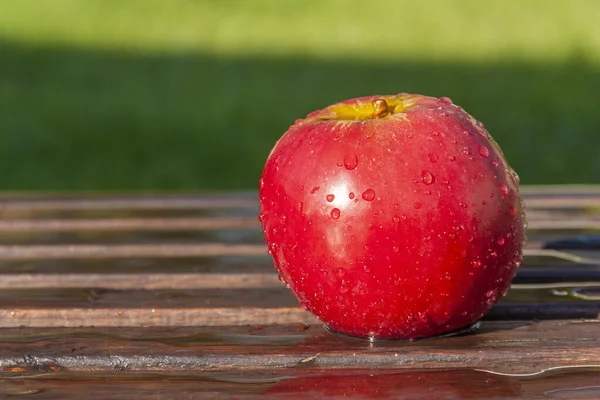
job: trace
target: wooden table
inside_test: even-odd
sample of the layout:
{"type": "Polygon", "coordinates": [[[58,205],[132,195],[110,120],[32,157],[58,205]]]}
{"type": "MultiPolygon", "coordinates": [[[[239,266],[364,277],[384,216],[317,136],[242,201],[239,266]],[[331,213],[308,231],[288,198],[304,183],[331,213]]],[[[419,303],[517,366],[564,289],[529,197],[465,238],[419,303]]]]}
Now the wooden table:
{"type": "Polygon", "coordinates": [[[183,398],[370,398],[425,399],[600,398],[600,236],[583,236],[567,242],[557,239],[600,233],[600,186],[524,187],[529,225],[525,261],[508,296],[485,318],[476,334],[414,341],[369,341],[337,335],[326,331],[314,317],[302,309],[280,281],[268,257],[257,219],[256,193],[221,195],[59,196],[5,195],[0,198],[0,371],[0,398],[82,398],[86,399],[183,398]]]}

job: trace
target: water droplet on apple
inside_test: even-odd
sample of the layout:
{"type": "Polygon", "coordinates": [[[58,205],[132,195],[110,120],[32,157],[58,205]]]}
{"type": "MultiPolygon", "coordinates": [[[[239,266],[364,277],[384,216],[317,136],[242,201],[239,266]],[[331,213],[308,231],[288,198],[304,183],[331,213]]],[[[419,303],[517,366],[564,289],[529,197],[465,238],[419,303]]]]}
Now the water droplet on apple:
{"type": "Polygon", "coordinates": [[[264,214],[262,213],[261,212],[258,216],[258,220],[261,222],[262,222],[264,218],[264,214]]]}
{"type": "Polygon", "coordinates": [[[340,293],[342,293],[343,294],[348,292],[349,290],[347,286],[343,285],[340,288],[340,293]]]}
{"type": "Polygon", "coordinates": [[[320,190],[320,186],[316,186],[311,190],[310,194],[314,194],[315,193],[319,190],[320,190]]]}
{"type": "Polygon", "coordinates": [[[466,203],[462,202],[459,202],[459,206],[462,208],[466,208],[468,207],[466,203]]]}
{"type": "Polygon", "coordinates": [[[337,208],[333,208],[330,214],[332,219],[337,219],[339,218],[341,213],[339,209],[337,208]]]}
{"type": "Polygon", "coordinates": [[[422,206],[423,205],[419,202],[415,202],[414,204],[414,208],[416,209],[420,209],[422,206]]]}
{"type": "Polygon", "coordinates": [[[333,194],[329,194],[326,196],[326,200],[329,202],[331,202],[335,199],[335,195],[333,194]]]}
{"type": "Polygon", "coordinates": [[[392,220],[394,221],[392,222],[399,223],[400,221],[400,217],[396,216],[394,216],[392,220]]]}
{"type": "Polygon", "coordinates": [[[427,185],[429,185],[433,183],[434,181],[434,176],[429,171],[425,170],[423,170],[421,174],[421,178],[423,183],[427,185]]]}
{"type": "Polygon", "coordinates": [[[444,103],[448,105],[452,105],[453,104],[451,99],[448,97],[440,97],[439,100],[444,103]]]}
{"type": "Polygon", "coordinates": [[[492,161],[492,166],[494,167],[498,167],[499,165],[500,164],[496,161],[492,161]]]}
{"type": "Polygon", "coordinates": [[[483,158],[488,158],[489,156],[489,149],[485,146],[481,145],[480,147],[479,145],[479,152],[480,156],[485,157],[483,158]]]}
{"type": "Polygon", "coordinates": [[[358,159],[356,155],[354,154],[349,154],[344,157],[343,163],[346,169],[351,170],[355,169],[356,168],[358,163],[358,159]]]}
{"type": "Polygon", "coordinates": [[[435,163],[439,160],[439,156],[435,153],[429,153],[428,156],[430,162],[435,163]]]}
{"type": "Polygon", "coordinates": [[[375,191],[372,189],[368,189],[362,193],[362,198],[367,201],[372,201],[375,197],[375,191]]]}
{"type": "Polygon", "coordinates": [[[401,249],[397,246],[393,246],[392,249],[394,252],[398,253],[400,250],[401,249]]]}
{"type": "Polygon", "coordinates": [[[352,199],[354,199],[355,195],[353,192],[350,192],[349,194],[349,198],[352,199]]]}
{"type": "Polygon", "coordinates": [[[498,188],[501,193],[503,197],[507,196],[509,191],[508,187],[504,184],[500,184],[498,187],[498,188]]]}
{"type": "Polygon", "coordinates": [[[336,271],[336,275],[339,277],[344,277],[346,273],[345,269],[341,268],[338,268],[336,271]]]}
{"type": "Polygon", "coordinates": [[[454,156],[450,156],[449,159],[451,161],[455,161],[456,159],[456,157],[454,156]]]}
{"type": "Polygon", "coordinates": [[[299,201],[298,201],[296,205],[296,207],[297,211],[301,213],[303,210],[303,202],[299,201]]]}

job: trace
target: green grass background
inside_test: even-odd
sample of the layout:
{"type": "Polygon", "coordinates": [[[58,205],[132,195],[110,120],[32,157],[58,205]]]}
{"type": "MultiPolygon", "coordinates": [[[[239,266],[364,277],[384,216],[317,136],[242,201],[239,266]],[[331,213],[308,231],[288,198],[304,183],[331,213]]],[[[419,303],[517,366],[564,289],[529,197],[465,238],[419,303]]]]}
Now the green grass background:
{"type": "Polygon", "coordinates": [[[413,92],[436,96],[449,96],[486,125],[525,184],[600,182],[600,1],[592,0],[422,0],[418,1],[290,0],[21,0],[0,0],[0,190],[210,190],[255,188],[266,156],[276,140],[296,118],[336,101],[361,95],[413,92]]]}

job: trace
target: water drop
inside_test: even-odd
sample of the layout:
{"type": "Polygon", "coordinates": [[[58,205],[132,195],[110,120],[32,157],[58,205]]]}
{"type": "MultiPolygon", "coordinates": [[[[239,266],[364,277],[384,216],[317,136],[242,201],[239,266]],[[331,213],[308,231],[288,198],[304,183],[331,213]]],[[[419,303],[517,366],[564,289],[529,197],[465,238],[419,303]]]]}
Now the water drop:
{"type": "Polygon", "coordinates": [[[372,189],[368,189],[362,193],[362,198],[367,201],[372,201],[375,197],[375,191],[372,189]]]}
{"type": "Polygon", "coordinates": [[[296,207],[297,211],[301,213],[303,210],[303,202],[299,201],[298,201],[296,205],[296,207]]]}
{"type": "Polygon", "coordinates": [[[333,194],[329,194],[326,196],[326,200],[329,202],[331,202],[335,199],[335,195],[333,194]]]}
{"type": "Polygon", "coordinates": [[[258,220],[261,222],[262,222],[264,218],[264,214],[262,213],[261,212],[258,216],[258,220]]]}
{"type": "Polygon", "coordinates": [[[393,246],[392,249],[394,252],[398,253],[400,250],[401,249],[397,246],[393,246]]]}
{"type": "Polygon", "coordinates": [[[485,201],[484,199],[481,203],[482,205],[486,205],[487,203],[486,199],[485,201]]]}
{"type": "Polygon", "coordinates": [[[414,204],[414,208],[416,209],[420,209],[422,206],[423,205],[419,202],[415,202],[414,204]]]}
{"type": "Polygon", "coordinates": [[[347,286],[343,285],[340,288],[340,293],[342,293],[343,294],[348,292],[349,290],[347,286]]]}
{"type": "Polygon", "coordinates": [[[336,275],[339,277],[343,277],[345,276],[346,272],[343,268],[338,268],[336,271],[336,275]]]}
{"type": "Polygon", "coordinates": [[[498,167],[499,165],[500,164],[496,161],[492,161],[492,166],[494,167],[498,167]]]}
{"type": "Polygon", "coordinates": [[[354,199],[355,195],[353,192],[350,192],[349,194],[349,198],[352,199],[354,199]]]}
{"type": "Polygon", "coordinates": [[[434,181],[434,176],[429,171],[425,170],[423,170],[421,174],[421,178],[423,183],[427,185],[429,185],[433,183],[434,181]]]}
{"type": "Polygon", "coordinates": [[[313,194],[317,192],[320,188],[320,186],[316,186],[311,190],[310,194],[313,194]]]}
{"type": "Polygon", "coordinates": [[[503,238],[499,238],[497,241],[498,245],[503,246],[505,243],[505,239],[503,238]]]}
{"type": "Polygon", "coordinates": [[[498,188],[501,193],[503,197],[507,196],[509,191],[508,187],[504,184],[500,184],[498,187],[498,188]]]}
{"type": "Polygon", "coordinates": [[[471,153],[471,151],[469,147],[463,147],[462,152],[462,153],[466,155],[470,155],[471,153]]]}
{"type": "Polygon", "coordinates": [[[463,202],[460,202],[459,205],[461,208],[467,208],[467,204],[463,202]]]}
{"type": "Polygon", "coordinates": [[[439,100],[444,103],[448,105],[452,105],[452,100],[448,97],[440,97],[439,100]]]}
{"type": "Polygon", "coordinates": [[[333,210],[332,208],[331,215],[330,213],[332,219],[338,219],[340,216],[340,210],[338,208],[334,208],[333,210]]]}
{"type": "Polygon", "coordinates": [[[486,301],[489,305],[490,304],[494,303],[495,299],[495,291],[493,290],[489,290],[485,295],[486,301]]]}
{"type": "Polygon", "coordinates": [[[435,153],[429,153],[428,156],[430,162],[435,163],[439,160],[439,156],[435,153]]]}
{"type": "Polygon", "coordinates": [[[394,221],[392,222],[399,223],[400,221],[400,217],[396,216],[394,216],[392,220],[394,221]]]}
{"type": "Polygon", "coordinates": [[[344,157],[343,163],[346,169],[351,170],[355,169],[356,168],[358,163],[358,159],[356,155],[354,154],[349,154],[344,157]]]}
{"type": "Polygon", "coordinates": [[[455,161],[456,159],[456,157],[454,156],[450,156],[449,159],[451,161],[455,161]]]}
{"type": "Polygon", "coordinates": [[[485,157],[483,158],[488,158],[489,156],[489,149],[486,147],[482,145],[480,146],[479,147],[479,152],[480,156],[485,157]]]}

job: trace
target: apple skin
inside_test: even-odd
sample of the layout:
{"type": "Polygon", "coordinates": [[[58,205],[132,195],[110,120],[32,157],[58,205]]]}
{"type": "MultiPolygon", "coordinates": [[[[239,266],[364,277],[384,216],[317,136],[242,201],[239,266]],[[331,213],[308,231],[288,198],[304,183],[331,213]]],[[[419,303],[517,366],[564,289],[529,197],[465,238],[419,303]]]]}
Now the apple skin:
{"type": "Polygon", "coordinates": [[[431,337],[453,331],[479,320],[507,291],[521,263],[525,232],[523,205],[518,192],[518,177],[506,162],[500,148],[480,123],[448,99],[406,94],[392,96],[371,96],[348,100],[311,113],[304,119],[297,120],[273,147],[259,183],[260,215],[265,239],[280,275],[302,305],[335,331],[354,336],[383,339],[431,337]]]}

